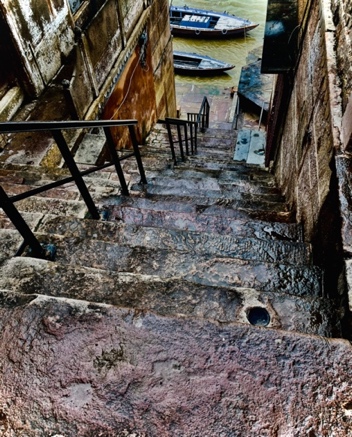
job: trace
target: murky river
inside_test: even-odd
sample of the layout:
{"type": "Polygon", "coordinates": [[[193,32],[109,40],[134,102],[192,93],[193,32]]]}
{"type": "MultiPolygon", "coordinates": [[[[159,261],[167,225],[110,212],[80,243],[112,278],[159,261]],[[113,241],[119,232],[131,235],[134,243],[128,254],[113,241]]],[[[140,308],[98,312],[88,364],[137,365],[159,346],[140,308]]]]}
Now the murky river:
{"type": "Polygon", "coordinates": [[[235,65],[236,67],[225,74],[218,76],[202,78],[183,75],[176,75],[176,82],[190,82],[200,84],[212,84],[225,87],[237,86],[241,71],[241,67],[246,64],[246,59],[250,51],[263,45],[264,28],[266,15],[267,0],[186,0],[172,0],[173,6],[182,6],[186,4],[190,7],[195,7],[203,9],[215,10],[221,12],[226,11],[240,17],[248,19],[254,22],[259,23],[258,27],[248,33],[246,37],[240,38],[206,40],[202,39],[187,39],[178,37],[174,37],[173,41],[175,50],[180,50],[190,52],[194,52],[207,55],[235,65]]]}

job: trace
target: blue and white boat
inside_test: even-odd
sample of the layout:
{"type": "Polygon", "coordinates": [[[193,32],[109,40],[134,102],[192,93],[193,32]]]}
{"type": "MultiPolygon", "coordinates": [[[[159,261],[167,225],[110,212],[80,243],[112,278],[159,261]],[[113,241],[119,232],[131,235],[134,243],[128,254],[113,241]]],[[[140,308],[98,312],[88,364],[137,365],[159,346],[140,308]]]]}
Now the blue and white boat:
{"type": "Polygon", "coordinates": [[[228,37],[238,37],[243,36],[249,31],[257,27],[258,24],[242,18],[223,12],[223,13],[207,10],[192,8],[187,6],[179,7],[171,5],[169,11],[171,31],[173,35],[185,37],[211,38],[228,37]]]}

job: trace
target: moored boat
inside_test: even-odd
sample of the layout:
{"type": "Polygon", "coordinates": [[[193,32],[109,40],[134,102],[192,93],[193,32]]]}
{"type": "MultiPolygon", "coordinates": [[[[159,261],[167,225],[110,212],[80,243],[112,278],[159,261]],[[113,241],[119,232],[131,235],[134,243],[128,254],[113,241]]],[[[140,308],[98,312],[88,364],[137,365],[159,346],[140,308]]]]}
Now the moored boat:
{"type": "Polygon", "coordinates": [[[173,54],[174,71],[177,73],[182,73],[200,75],[211,75],[220,74],[226,71],[234,68],[234,65],[209,57],[209,56],[179,51],[174,51],[173,54]]]}
{"type": "Polygon", "coordinates": [[[207,10],[192,8],[185,5],[184,7],[170,6],[169,11],[171,31],[173,35],[185,37],[211,38],[226,37],[236,37],[243,36],[249,31],[258,26],[258,24],[242,18],[223,12],[223,13],[207,10]]]}

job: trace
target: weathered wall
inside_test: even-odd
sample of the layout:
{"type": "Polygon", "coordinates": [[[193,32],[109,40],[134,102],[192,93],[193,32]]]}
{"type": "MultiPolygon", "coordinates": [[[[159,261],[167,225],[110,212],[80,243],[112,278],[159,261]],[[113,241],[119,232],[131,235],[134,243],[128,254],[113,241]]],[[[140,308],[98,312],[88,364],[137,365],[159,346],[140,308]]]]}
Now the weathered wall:
{"type": "Polygon", "coordinates": [[[306,237],[310,239],[313,235],[315,227],[318,221],[320,211],[328,194],[331,175],[330,163],[333,155],[333,144],[330,126],[329,97],[329,91],[327,77],[326,54],[324,35],[324,25],[320,4],[316,1],[316,7],[312,8],[306,36],[303,42],[302,53],[295,77],[294,86],[285,123],[277,161],[275,165],[275,173],[290,203],[295,206],[298,220],[302,221],[305,226],[306,237]]]}
{"type": "Polygon", "coordinates": [[[6,20],[12,40],[22,62],[24,75],[23,80],[29,94],[38,96],[60,68],[63,56],[67,55],[72,48],[74,41],[74,35],[72,30],[71,17],[66,0],[5,0],[0,3],[0,10],[6,20]]]}
{"type": "Polygon", "coordinates": [[[176,98],[174,80],[174,74],[172,56],[172,41],[169,26],[168,11],[169,5],[168,1],[159,1],[153,3],[151,8],[150,23],[152,27],[152,31],[150,35],[150,42],[152,53],[152,66],[154,74],[154,80],[156,100],[157,117],[162,119],[166,116],[172,117],[176,117],[176,98]]]}
{"type": "Polygon", "coordinates": [[[82,6],[73,14],[67,0],[40,0],[34,3],[29,0],[17,0],[13,2],[2,2],[0,11],[8,27],[7,31],[14,45],[12,52],[18,52],[19,58],[16,64],[22,73],[19,77],[19,85],[25,89],[29,98],[39,98],[47,88],[54,85],[60,93],[65,95],[69,113],[73,119],[112,118],[135,118],[139,121],[138,134],[141,142],[157,119],[167,115],[174,116],[176,111],[176,101],[172,60],[172,43],[169,26],[167,0],[157,0],[153,2],[146,0],[97,0],[93,2],[82,2],[82,6]],[[136,61],[137,57],[142,56],[141,48],[143,34],[147,37],[142,60],[136,61]]]}
{"type": "Polygon", "coordinates": [[[331,0],[331,44],[335,49],[332,65],[334,75],[331,79],[332,109],[333,115],[333,123],[336,152],[336,166],[337,170],[342,230],[342,242],[346,273],[346,279],[350,310],[352,310],[352,262],[351,258],[352,252],[352,158],[351,154],[352,150],[352,54],[351,35],[352,25],[351,14],[352,4],[351,0],[331,0]]]}
{"type": "MultiPolygon", "coordinates": [[[[350,259],[352,252],[352,157],[352,58],[351,31],[352,25],[351,14],[352,0],[321,0],[313,2],[308,14],[306,33],[302,32],[303,40],[301,56],[295,73],[292,92],[277,154],[277,159],[274,168],[277,178],[290,202],[297,209],[297,217],[305,226],[306,239],[312,241],[315,246],[315,260],[327,269],[326,280],[326,290],[329,295],[332,287],[342,295],[345,285],[348,291],[349,308],[352,309],[352,263],[350,259]]],[[[301,13],[305,10],[300,3],[301,13]]]]}

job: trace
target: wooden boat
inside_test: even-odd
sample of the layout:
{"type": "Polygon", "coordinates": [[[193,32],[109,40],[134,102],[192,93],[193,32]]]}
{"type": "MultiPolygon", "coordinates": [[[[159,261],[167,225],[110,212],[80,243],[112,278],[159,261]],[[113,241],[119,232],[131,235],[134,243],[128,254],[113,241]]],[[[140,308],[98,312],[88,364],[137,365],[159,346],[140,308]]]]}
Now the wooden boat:
{"type": "Polygon", "coordinates": [[[182,73],[200,75],[207,75],[220,74],[226,71],[234,68],[234,65],[209,57],[209,56],[179,51],[174,51],[173,54],[174,71],[177,73],[182,73]]]}
{"type": "Polygon", "coordinates": [[[186,37],[210,38],[244,36],[249,31],[258,26],[257,24],[245,19],[226,13],[221,13],[207,10],[192,8],[185,5],[184,7],[170,6],[169,11],[171,31],[173,35],[186,37]]]}

